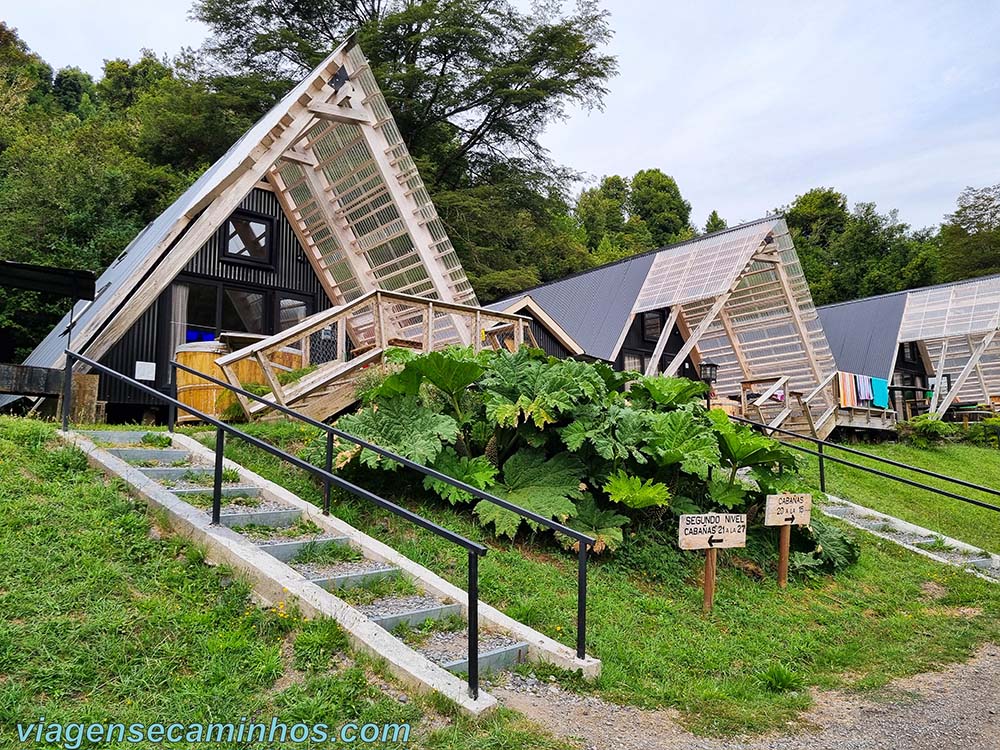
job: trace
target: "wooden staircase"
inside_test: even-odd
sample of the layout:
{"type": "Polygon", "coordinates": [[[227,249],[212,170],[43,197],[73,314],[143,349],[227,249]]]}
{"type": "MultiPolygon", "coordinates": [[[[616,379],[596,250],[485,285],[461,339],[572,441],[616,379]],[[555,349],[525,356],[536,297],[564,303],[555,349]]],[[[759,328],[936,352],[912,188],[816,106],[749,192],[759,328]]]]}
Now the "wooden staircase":
{"type": "MultiPolygon", "coordinates": [[[[895,429],[897,415],[893,410],[870,407],[841,407],[837,391],[838,371],[828,375],[807,395],[787,389],[789,377],[784,376],[744,382],[751,386],[765,382],[769,385],[760,395],[749,401],[744,390],[743,413],[745,418],[753,419],[767,426],[826,440],[838,426],[874,430],[890,431],[895,429]],[[776,394],[782,394],[779,401],[772,400],[776,394]]],[[[773,431],[772,436],[780,440],[795,440],[794,436],[773,431]]]]}
{"type": "Polygon", "coordinates": [[[230,384],[243,389],[253,385],[240,381],[238,363],[249,358],[258,364],[268,390],[262,403],[237,393],[240,404],[248,418],[265,418],[276,413],[268,406],[275,403],[286,406],[314,419],[323,420],[336,415],[356,403],[359,383],[369,368],[382,366],[384,352],[391,347],[405,347],[424,353],[455,345],[471,346],[474,350],[503,348],[516,349],[527,340],[534,344],[529,318],[480,308],[385,291],[373,291],[347,303],[310,316],[287,330],[221,357],[215,361],[230,384]],[[303,366],[294,372],[288,366],[290,352],[303,366]]]}

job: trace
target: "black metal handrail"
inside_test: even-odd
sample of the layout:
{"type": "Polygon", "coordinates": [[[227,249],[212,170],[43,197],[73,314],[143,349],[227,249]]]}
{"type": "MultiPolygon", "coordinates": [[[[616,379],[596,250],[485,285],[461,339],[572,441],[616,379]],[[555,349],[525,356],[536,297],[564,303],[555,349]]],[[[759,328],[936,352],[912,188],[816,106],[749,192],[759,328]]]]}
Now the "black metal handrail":
{"type": "Polygon", "coordinates": [[[945,489],[935,487],[858,463],[853,462],[827,454],[824,449],[831,448],[839,450],[897,468],[927,476],[995,496],[1000,497],[1000,490],[978,485],[967,481],[871,454],[815,437],[776,427],[741,417],[731,416],[731,420],[749,425],[766,433],[776,432],[813,443],[817,446],[817,451],[792,443],[784,443],[799,451],[818,457],[820,490],[826,493],[825,460],[865,471],[880,477],[893,480],[907,485],[990,510],[1000,511],[1000,507],[977,499],[963,496],[945,489]]]}
{"type": "Polygon", "coordinates": [[[74,362],[79,361],[91,368],[123,382],[166,403],[175,410],[179,407],[206,423],[216,427],[216,439],[212,515],[212,524],[219,525],[221,520],[222,478],[224,462],[224,450],[226,433],[283,460],[296,467],[321,477],[325,481],[371,502],[467,550],[468,554],[468,649],[469,670],[468,683],[471,697],[477,698],[479,693],[478,622],[478,558],[488,553],[485,546],[447,529],[415,513],[278,448],[270,443],[250,435],[216,418],[203,413],[149,386],[79,354],[66,350],[62,415],[62,428],[65,433],[69,430],[69,416],[72,406],[72,371],[74,362]]]}
{"type": "MultiPolygon", "coordinates": [[[[296,411],[289,407],[269,400],[262,396],[172,360],[171,387],[176,388],[176,370],[179,369],[233,392],[266,404],[278,411],[326,432],[325,461],[326,472],[331,472],[333,437],[338,437],[400,464],[453,486],[481,499],[515,513],[531,521],[576,540],[578,544],[577,658],[585,659],[586,627],[587,568],[589,552],[597,540],[566,525],[540,515],[434,469],[426,466],[296,411]]],[[[325,483],[323,512],[328,515],[330,510],[330,483],[325,483]]],[[[168,426],[172,430],[177,411],[173,408],[168,414],[168,426]]]]}

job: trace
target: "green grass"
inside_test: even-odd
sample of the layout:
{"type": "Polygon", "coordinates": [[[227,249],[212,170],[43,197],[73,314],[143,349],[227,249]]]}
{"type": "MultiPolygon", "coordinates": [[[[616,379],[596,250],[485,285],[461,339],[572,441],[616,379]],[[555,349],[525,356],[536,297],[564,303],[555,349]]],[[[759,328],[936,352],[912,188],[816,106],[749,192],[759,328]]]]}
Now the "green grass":
{"type": "Polygon", "coordinates": [[[334,622],[304,620],[288,605],[262,610],[251,603],[249,587],[229,569],[204,565],[204,552],[171,536],[165,528],[153,534],[144,507],[132,501],[123,486],[88,469],[83,453],[53,443],[54,425],[0,416],[0,738],[0,747],[14,747],[14,724],[44,716],[48,722],[224,722],[252,716],[296,722],[413,722],[418,736],[406,746],[439,750],[516,747],[558,750],[565,747],[509,710],[479,722],[454,717],[443,701],[413,695],[406,704],[395,698],[405,691],[388,678],[381,663],[348,651],[345,636],[334,622]]]}
{"type": "Polygon", "coordinates": [[[295,555],[293,562],[302,564],[311,563],[353,562],[362,559],[361,553],[348,544],[309,542],[295,555]]]}
{"type": "MultiPolygon", "coordinates": [[[[995,553],[1000,553],[1000,513],[976,506],[831,462],[826,462],[827,491],[832,494],[881,512],[886,513],[995,553]]],[[[1000,489],[1000,450],[961,444],[952,444],[931,448],[921,448],[895,443],[852,446],[864,452],[992,488],[1000,489]]],[[[883,470],[961,495],[1000,506],[1000,498],[923,476],[918,473],[882,466],[875,461],[831,450],[832,455],[883,470]]],[[[804,473],[818,486],[816,458],[803,454],[806,458],[804,473]]]]}
{"type": "MultiPolygon", "coordinates": [[[[835,577],[793,581],[783,593],[775,583],[776,552],[770,539],[743,554],[764,561],[765,580],[757,581],[736,565],[738,553],[726,551],[721,556],[715,612],[701,615],[700,554],[677,552],[673,543],[650,534],[629,537],[617,554],[596,560],[590,567],[588,610],[588,651],[603,660],[603,673],[593,686],[568,678],[566,684],[621,702],[647,707],[674,706],[692,731],[715,735],[780,730],[812,703],[808,687],[872,690],[897,677],[918,673],[967,658],[979,643],[1000,638],[1000,588],[955,569],[939,565],[882,540],[864,534],[861,562],[835,577]],[[947,593],[938,600],[925,593],[931,581],[947,593]]],[[[521,538],[515,544],[498,541],[473,522],[467,509],[452,509],[418,491],[411,497],[396,498],[447,528],[492,546],[480,563],[480,597],[512,616],[571,647],[575,642],[576,560],[545,537],[521,538]]],[[[401,519],[350,498],[337,498],[334,513],[463,588],[466,582],[466,552],[401,519]]],[[[322,491],[302,473],[234,440],[226,455],[319,505],[322,491]]],[[[296,450],[310,435],[295,425],[254,425],[247,430],[296,450]]],[[[382,492],[405,486],[407,473],[385,475],[382,492]]]]}
{"type": "Polygon", "coordinates": [[[172,439],[168,434],[147,432],[140,439],[140,445],[155,448],[168,448],[172,446],[172,439]]]}

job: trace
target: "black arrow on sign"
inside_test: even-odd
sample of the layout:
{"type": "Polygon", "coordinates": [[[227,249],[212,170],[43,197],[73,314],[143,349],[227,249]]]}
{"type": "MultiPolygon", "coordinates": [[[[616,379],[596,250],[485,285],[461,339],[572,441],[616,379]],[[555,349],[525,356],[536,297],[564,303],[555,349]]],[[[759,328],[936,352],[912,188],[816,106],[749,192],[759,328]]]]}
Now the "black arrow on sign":
{"type": "Polygon", "coordinates": [[[708,539],[708,543],[710,547],[714,547],[715,545],[723,542],[725,538],[719,537],[715,537],[711,535],[708,539]]]}
{"type": "Polygon", "coordinates": [[[789,524],[793,523],[795,519],[795,515],[790,515],[784,519],[787,524],[789,524]]]}

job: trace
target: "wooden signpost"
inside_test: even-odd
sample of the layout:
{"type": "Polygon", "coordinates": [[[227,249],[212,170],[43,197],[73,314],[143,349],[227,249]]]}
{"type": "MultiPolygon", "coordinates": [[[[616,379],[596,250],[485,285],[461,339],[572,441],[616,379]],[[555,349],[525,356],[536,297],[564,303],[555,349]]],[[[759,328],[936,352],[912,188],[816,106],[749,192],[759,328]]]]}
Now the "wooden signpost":
{"type": "Polygon", "coordinates": [[[792,525],[808,525],[811,519],[812,495],[806,494],[783,493],[766,496],[765,526],[780,526],[778,581],[780,588],[784,589],[787,585],[790,548],[790,534],[792,525]]]}
{"type": "Polygon", "coordinates": [[[747,518],[745,514],[706,513],[681,515],[679,521],[679,547],[683,550],[706,550],[703,609],[706,613],[713,608],[718,549],[727,548],[745,547],[746,541],[747,518]]]}

